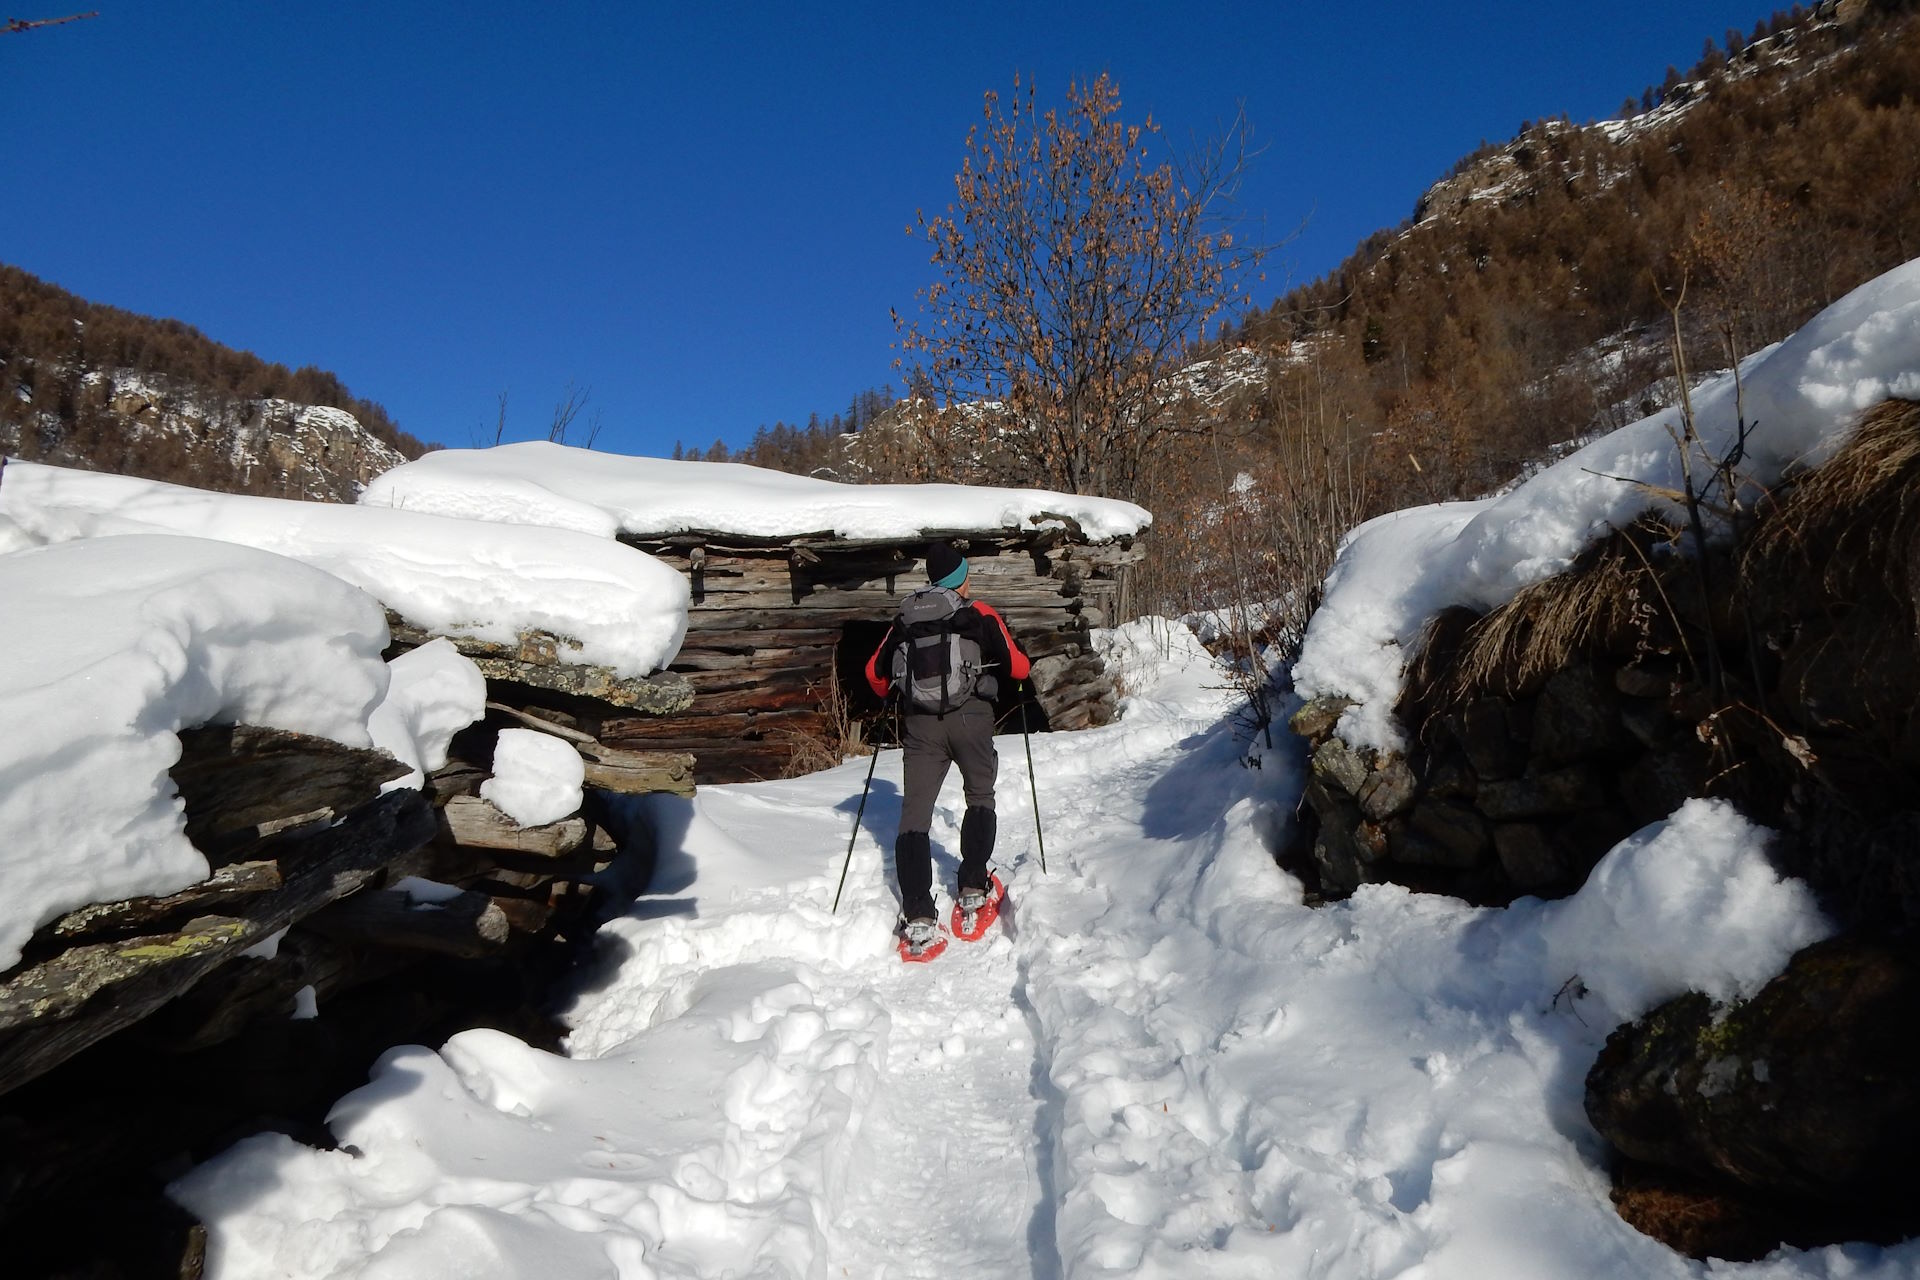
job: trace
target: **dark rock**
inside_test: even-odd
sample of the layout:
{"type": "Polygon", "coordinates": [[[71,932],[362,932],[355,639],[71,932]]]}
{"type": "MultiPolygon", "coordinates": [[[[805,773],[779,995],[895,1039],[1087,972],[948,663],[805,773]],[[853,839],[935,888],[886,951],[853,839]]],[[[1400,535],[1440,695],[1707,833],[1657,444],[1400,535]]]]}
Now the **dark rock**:
{"type": "Polygon", "coordinates": [[[1911,1156],[1920,1139],[1920,1075],[1912,1068],[1920,1049],[1920,961],[1911,949],[1851,937],[1808,947],[1752,1000],[1717,1014],[1707,997],[1691,993],[1614,1032],[1586,1080],[1586,1109],[1598,1132],[1635,1160],[1725,1178],[1765,1195],[1906,1208],[1920,1199],[1920,1175],[1911,1156]]]}
{"type": "Polygon", "coordinates": [[[1663,666],[1636,662],[1616,669],[1613,675],[1613,687],[1621,694],[1637,699],[1665,698],[1671,695],[1677,678],[1675,673],[1663,666]]]}
{"type": "Polygon", "coordinates": [[[1315,751],[1312,758],[1312,772],[1318,777],[1327,781],[1349,796],[1356,796],[1368,778],[1369,769],[1365,761],[1342,740],[1336,737],[1327,739],[1315,751]]]}
{"type": "Polygon", "coordinates": [[[1632,737],[1644,747],[1656,747],[1673,735],[1674,723],[1665,707],[1659,703],[1634,700],[1627,703],[1621,710],[1621,724],[1632,737]]]}
{"type": "Polygon", "coordinates": [[[1361,859],[1368,863],[1375,863],[1387,858],[1389,851],[1389,843],[1386,831],[1382,826],[1371,822],[1361,822],[1354,829],[1354,837],[1359,849],[1361,859]]]}
{"type": "Polygon", "coordinates": [[[1293,732],[1304,738],[1316,741],[1330,734],[1345,710],[1354,704],[1351,699],[1335,695],[1327,695],[1310,700],[1292,715],[1288,723],[1293,732]]]}
{"type": "Polygon", "coordinates": [[[1630,745],[1620,723],[1619,696],[1590,665],[1564,667],[1549,678],[1535,706],[1531,744],[1534,767],[1555,768],[1592,755],[1618,751],[1630,745]]]}
{"type": "Polygon", "coordinates": [[[1523,893],[1540,893],[1563,886],[1571,876],[1570,860],[1542,826],[1531,823],[1502,823],[1493,828],[1492,838],[1499,862],[1514,886],[1523,893]]]}
{"type": "Polygon", "coordinates": [[[1561,824],[1554,831],[1552,836],[1568,858],[1573,881],[1566,887],[1570,891],[1584,881],[1588,872],[1617,845],[1645,825],[1620,808],[1608,807],[1583,812],[1561,824]]]}
{"type": "Polygon", "coordinates": [[[1477,789],[1477,780],[1463,750],[1452,736],[1448,735],[1436,742],[1422,763],[1418,787],[1422,793],[1440,798],[1471,798],[1477,789]]]}
{"type": "Polygon", "coordinates": [[[1362,824],[1357,804],[1316,775],[1308,780],[1304,797],[1317,816],[1318,824],[1312,848],[1312,858],[1322,891],[1328,897],[1344,897],[1365,880],[1363,865],[1372,860],[1371,851],[1361,844],[1354,832],[1362,824]]]}
{"type": "Polygon", "coordinates": [[[1621,1159],[1616,1161],[1611,1199],[1621,1218],[1638,1230],[1695,1259],[1740,1262],[1758,1261],[1783,1245],[1811,1250],[1840,1240],[1890,1244],[1917,1234],[1896,1221],[1874,1221],[1875,1216],[1801,1198],[1786,1201],[1758,1196],[1726,1181],[1621,1159]]]}
{"type": "Polygon", "coordinates": [[[1688,797],[1703,794],[1707,775],[1707,754],[1703,745],[1692,739],[1681,738],[1667,747],[1644,755],[1621,775],[1620,790],[1631,815],[1641,826],[1667,817],[1688,797]]]}
{"type": "Polygon", "coordinates": [[[1514,821],[1548,817],[1561,817],[1604,806],[1608,801],[1605,789],[1593,771],[1582,766],[1499,781],[1483,781],[1477,793],[1477,806],[1485,816],[1496,821],[1514,821]]]}
{"type": "Polygon", "coordinates": [[[1526,753],[1512,732],[1507,704],[1495,699],[1483,699],[1468,706],[1461,717],[1459,733],[1461,742],[1474,773],[1482,780],[1509,778],[1519,775],[1526,766],[1526,753]]]}
{"type": "Polygon", "coordinates": [[[1429,800],[1416,806],[1408,817],[1390,824],[1387,828],[1390,854],[1395,861],[1417,866],[1468,868],[1476,866],[1485,858],[1490,846],[1488,828],[1481,816],[1466,806],[1443,801],[1429,800]]]}
{"type": "Polygon", "coordinates": [[[1323,823],[1314,845],[1313,854],[1319,873],[1323,892],[1330,896],[1345,896],[1364,882],[1362,848],[1354,838],[1352,829],[1323,823]]]}
{"type": "Polygon", "coordinates": [[[179,733],[183,753],[170,772],[186,809],[186,836],[216,864],[276,833],[302,826],[325,826],[379,797],[381,785],[409,772],[386,751],[345,746],[320,737],[249,725],[191,727],[179,733]]]}
{"type": "Polygon", "coordinates": [[[1358,792],[1361,811],[1368,818],[1376,822],[1384,821],[1405,811],[1413,801],[1417,787],[1413,772],[1403,759],[1397,756],[1389,758],[1368,777],[1358,792]]]}

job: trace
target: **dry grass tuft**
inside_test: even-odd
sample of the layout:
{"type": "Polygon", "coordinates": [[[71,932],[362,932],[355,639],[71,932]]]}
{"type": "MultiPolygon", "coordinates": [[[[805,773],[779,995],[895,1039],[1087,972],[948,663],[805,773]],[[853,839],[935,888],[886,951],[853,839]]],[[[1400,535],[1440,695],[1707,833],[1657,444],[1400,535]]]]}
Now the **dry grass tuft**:
{"type": "Polygon", "coordinates": [[[849,757],[869,754],[875,749],[866,740],[864,724],[852,711],[850,702],[838,679],[829,681],[829,690],[822,709],[828,718],[821,731],[811,733],[791,731],[789,759],[783,777],[797,777],[839,766],[849,757]]]}
{"type": "Polygon", "coordinates": [[[1518,699],[1535,695],[1549,677],[1579,654],[1603,650],[1625,658],[1686,647],[1659,565],[1678,565],[1665,551],[1677,535],[1671,528],[1649,517],[1591,547],[1570,570],[1522,589],[1510,601],[1469,625],[1454,639],[1442,633],[1460,624],[1446,620],[1428,639],[1408,675],[1409,703],[1438,711],[1487,695],[1518,699]]]}
{"type": "Polygon", "coordinates": [[[1865,412],[1852,439],[1829,461],[1782,488],[1741,559],[1742,586],[1757,599],[1777,597],[1786,584],[1818,581],[1835,601],[1847,604],[1876,589],[1905,593],[1915,564],[1916,536],[1920,534],[1920,400],[1887,400],[1865,412]]]}

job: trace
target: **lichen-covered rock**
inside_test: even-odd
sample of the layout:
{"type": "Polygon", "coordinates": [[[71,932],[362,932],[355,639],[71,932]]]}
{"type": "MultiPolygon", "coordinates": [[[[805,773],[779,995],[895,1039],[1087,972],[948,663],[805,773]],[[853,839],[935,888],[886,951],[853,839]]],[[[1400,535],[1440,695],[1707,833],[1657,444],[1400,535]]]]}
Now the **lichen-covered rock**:
{"type": "Polygon", "coordinates": [[[1920,958],[1912,949],[1844,936],[1806,949],[1752,1000],[1722,1011],[1700,994],[1681,997],[1613,1033],[1586,1080],[1586,1110],[1597,1130],[1620,1151],[1636,1160],[1725,1179],[1766,1197],[1809,1197],[1828,1203],[1886,1205],[1910,1214],[1920,1205],[1920,1173],[1913,1158],[1920,1134],[1920,958]]]}
{"type": "Polygon", "coordinates": [[[1316,741],[1332,733],[1342,713],[1353,704],[1352,699],[1330,695],[1311,699],[1290,717],[1289,726],[1293,732],[1304,738],[1316,741]]]}
{"type": "Polygon", "coordinates": [[[1357,796],[1369,774],[1368,764],[1340,738],[1329,738],[1316,749],[1312,758],[1312,770],[1315,776],[1335,786],[1347,796],[1357,796]]]}
{"type": "Polygon", "coordinates": [[[1361,812],[1372,822],[1382,822],[1406,810],[1414,800],[1417,786],[1413,772],[1402,758],[1395,756],[1386,760],[1367,778],[1358,791],[1361,812]]]}

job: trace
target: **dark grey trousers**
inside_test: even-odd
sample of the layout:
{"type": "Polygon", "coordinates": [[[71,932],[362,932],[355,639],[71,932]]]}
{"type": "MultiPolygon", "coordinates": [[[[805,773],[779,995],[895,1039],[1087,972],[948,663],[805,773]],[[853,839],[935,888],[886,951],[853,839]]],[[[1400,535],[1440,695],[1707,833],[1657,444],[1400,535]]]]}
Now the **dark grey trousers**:
{"type": "Polygon", "coordinates": [[[998,763],[991,703],[976,699],[944,717],[910,713],[903,718],[903,805],[895,851],[895,866],[902,897],[903,914],[909,919],[932,915],[930,826],[939,791],[951,764],[959,765],[967,808],[962,827],[962,862],[959,878],[962,887],[986,887],[988,880],[987,866],[995,837],[994,788],[998,763]]]}
{"type": "Polygon", "coordinates": [[[903,804],[899,828],[900,832],[929,832],[937,796],[951,763],[959,765],[967,807],[993,809],[998,762],[991,703],[972,698],[960,709],[943,717],[911,713],[903,717],[903,804]]]}

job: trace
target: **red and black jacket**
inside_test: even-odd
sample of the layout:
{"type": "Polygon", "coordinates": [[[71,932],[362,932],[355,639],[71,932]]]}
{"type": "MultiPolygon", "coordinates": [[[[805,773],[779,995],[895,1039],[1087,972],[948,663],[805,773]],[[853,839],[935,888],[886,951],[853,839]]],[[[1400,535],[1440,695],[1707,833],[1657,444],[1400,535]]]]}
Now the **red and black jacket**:
{"type": "MultiPolygon", "coordinates": [[[[1014,641],[1001,615],[984,601],[968,600],[955,612],[953,626],[957,633],[975,640],[991,675],[1003,673],[1012,681],[1024,680],[1030,675],[1031,662],[1014,641]]],[[[904,640],[897,618],[865,666],[866,679],[876,695],[884,699],[890,692],[893,652],[904,640]]]]}

